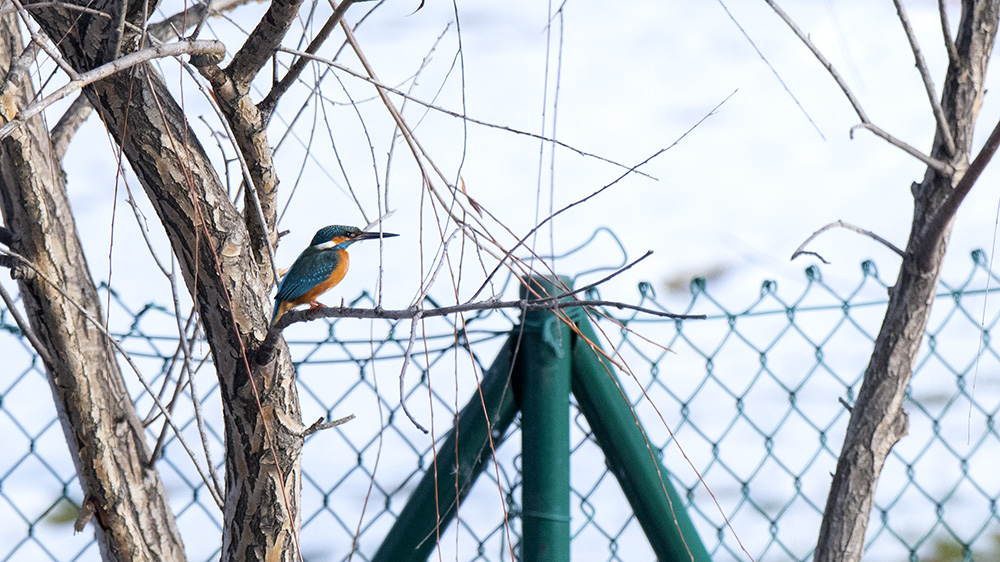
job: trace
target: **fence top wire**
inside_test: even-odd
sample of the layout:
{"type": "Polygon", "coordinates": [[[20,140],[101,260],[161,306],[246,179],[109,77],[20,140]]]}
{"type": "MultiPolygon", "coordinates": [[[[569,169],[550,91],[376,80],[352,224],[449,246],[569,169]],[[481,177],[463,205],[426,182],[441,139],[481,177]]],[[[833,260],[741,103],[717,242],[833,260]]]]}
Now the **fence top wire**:
{"type": "MultiPolygon", "coordinates": [[[[723,510],[755,559],[809,560],[848,414],[837,398],[852,403],[884,311],[887,286],[871,261],[862,263],[859,280],[847,288],[824,281],[820,267],[806,267],[804,287],[790,296],[769,280],[747,306],[726,306],[704,278],[693,279],[684,313],[708,315],[704,321],[664,320],[608,308],[594,316],[629,367],[622,384],[678,487],[714,560],[745,559],[710,498],[677,450],[681,445],[723,506],[723,510]]],[[[1000,354],[989,338],[1000,317],[987,296],[1000,288],[984,251],[976,250],[969,273],[957,282],[942,282],[907,399],[911,432],[893,451],[884,469],[868,536],[868,555],[878,560],[966,560],[998,557],[1000,477],[991,467],[1000,450],[995,421],[1000,404],[1000,354]]],[[[408,337],[389,321],[369,321],[361,332],[355,319],[327,319],[289,333],[305,420],[359,414],[352,423],[311,436],[303,454],[302,543],[307,560],[347,560],[354,535],[359,531],[357,559],[368,561],[422,473],[432,462],[430,440],[412,427],[400,411],[397,378],[408,337]]],[[[12,358],[0,378],[0,426],[7,453],[0,458],[0,519],[10,523],[0,533],[0,560],[88,560],[100,558],[90,534],[73,536],[70,526],[81,498],[41,365],[4,309],[0,309],[0,343],[12,358]]],[[[438,444],[450,428],[454,414],[476,390],[471,373],[483,373],[516,318],[509,312],[467,317],[465,331],[445,317],[428,324],[420,352],[412,357],[404,399],[419,420],[432,420],[438,444]]],[[[585,419],[576,412],[572,425],[572,550],[577,559],[650,560],[654,557],[613,476],[606,470],[585,419]]],[[[450,527],[438,546],[444,560],[501,560],[520,539],[519,431],[514,427],[496,455],[496,470],[488,469],[463,504],[458,521],[450,527]],[[510,529],[502,526],[501,502],[510,513],[510,529]]],[[[157,389],[171,393],[178,377],[176,323],[169,308],[155,304],[131,306],[113,289],[102,287],[115,309],[112,318],[128,319],[114,332],[157,389]]],[[[168,436],[160,468],[192,560],[217,558],[221,516],[173,436],[168,436]]],[[[196,340],[197,392],[204,403],[212,456],[222,468],[222,420],[207,346],[196,340]]],[[[153,442],[162,425],[145,393],[128,381],[153,442]]],[[[186,437],[197,438],[188,386],[174,413],[186,437]]],[[[636,305],[666,311],[652,284],[640,283],[636,305]]],[[[362,293],[350,306],[372,306],[372,296],[362,293]]],[[[587,298],[601,298],[600,289],[590,289],[587,298]]]]}

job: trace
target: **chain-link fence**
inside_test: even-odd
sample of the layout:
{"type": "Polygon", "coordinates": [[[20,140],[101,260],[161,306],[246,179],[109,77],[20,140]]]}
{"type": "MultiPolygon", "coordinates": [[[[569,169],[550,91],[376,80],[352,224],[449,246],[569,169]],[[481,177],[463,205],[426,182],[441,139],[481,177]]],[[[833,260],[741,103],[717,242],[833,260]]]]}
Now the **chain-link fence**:
{"type": "MultiPolygon", "coordinates": [[[[807,268],[804,289],[789,296],[767,281],[749,306],[730,307],[717,300],[723,291],[696,278],[685,304],[670,311],[709,315],[707,320],[677,321],[612,310],[598,324],[631,372],[622,374],[623,386],[688,505],[691,516],[714,560],[759,560],[809,560],[849,412],[885,308],[887,284],[868,261],[845,293],[824,281],[817,267],[807,268]]],[[[516,318],[497,312],[467,317],[461,327],[446,318],[422,325],[402,388],[407,407],[433,434],[422,435],[400,410],[399,376],[410,333],[410,323],[346,319],[290,327],[285,333],[295,359],[304,418],[358,416],[350,423],[312,435],[304,448],[301,546],[306,561],[347,560],[356,538],[355,560],[369,560],[432,458],[432,449],[452,427],[454,413],[468,400],[516,318]]],[[[1000,403],[1000,355],[989,338],[999,319],[988,293],[1000,283],[988,270],[984,253],[974,252],[971,273],[958,283],[943,282],[905,406],[909,414],[909,435],[895,447],[884,467],[868,533],[868,556],[874,560],[984,560],[1000,558],[1000,520],[998,516],[1000,439],[994,423],[1000,403]]],[[[41,363],[2,309],[0,339],[6,366],[0,372],[0,560],[98,560],[99,552],[90,529],[74,536],[72,526],[81,496],[41,363]]],[[[655,557],[582,417],[575,413],[572,426],[572,552],[575,560],[651,560],[655,557]]],[[[520,543],[520,440],[514,428],[438,543],[441,560],[508,560],[520,543]]],[[[222,516],[174,436],[167,433],[160,467],[191,561],[218,558],[222,516]]],[[[173,397],[178,373],[176,323],[168,309],[152,304],[134,311],[111,292],[112,317],[133,319],[118,335],[154,389],[173,397]]],[[[207,346],[196,344],[197,385],[182,387],[173,414],[192,444],[200,441],[190,399],[192,389],[204,404],[211,459],[222,459],[221,413],[207,346]]],[[[130,380],[152,444],[158,439],[163,424],[137,382],[130,380]]],[[[665,307],[645,283],[635,304],[652,309],[665,307]]],[[[351,304],[364,307],[373,301],[364,294],[351,304]]]]}

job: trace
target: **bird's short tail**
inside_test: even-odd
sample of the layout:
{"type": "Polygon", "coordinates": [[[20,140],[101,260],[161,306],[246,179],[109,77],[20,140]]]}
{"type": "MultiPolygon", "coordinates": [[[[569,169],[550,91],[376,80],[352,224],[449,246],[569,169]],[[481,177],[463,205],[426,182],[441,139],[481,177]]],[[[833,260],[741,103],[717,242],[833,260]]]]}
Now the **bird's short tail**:
{"type": "Polygon", "coordinates": [[[284,314],[286,312],[292,307],[291,303],[284,301],[276,301],[271,320],[271,325],[276,324],[284,314]]]}

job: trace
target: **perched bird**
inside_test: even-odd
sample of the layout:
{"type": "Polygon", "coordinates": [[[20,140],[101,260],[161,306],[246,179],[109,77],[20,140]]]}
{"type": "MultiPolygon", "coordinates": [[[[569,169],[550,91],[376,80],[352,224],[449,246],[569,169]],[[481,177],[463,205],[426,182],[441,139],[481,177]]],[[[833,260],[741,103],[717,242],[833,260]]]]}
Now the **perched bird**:
{"type": "Polygon", "coordinates": [[[313,308],[321,306],[316,300],[320,295],[337,285],[345,275],[349,267],[348,246],[358,241],[398,236],[397,234],[372,232],[364,232],[352,226],[332,225],[319,229],[312,240],[311,245],[300,254],[279,284],[271,324],[275,324],[287,311],[301,304],[308,304],[313,308]]]}

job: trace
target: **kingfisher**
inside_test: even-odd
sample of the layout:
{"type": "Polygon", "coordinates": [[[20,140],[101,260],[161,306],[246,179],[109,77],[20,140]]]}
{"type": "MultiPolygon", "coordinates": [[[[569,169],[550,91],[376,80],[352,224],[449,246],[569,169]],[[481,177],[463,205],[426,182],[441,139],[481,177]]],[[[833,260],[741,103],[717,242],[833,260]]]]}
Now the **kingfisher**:
{"type": "Polygon", "coordinates": [[[340,225],[329,225],[317,231],[308,247],[300,254],[279,284],[271,324],[277,323],[284,313],[301,304],[308,304],[313,308],[324,306],[315,299],[336,285],[344,278],[349,266],[348,247],[358,241],[399,236],[391,233],[365,232],[355,227],[340,225]]]}

